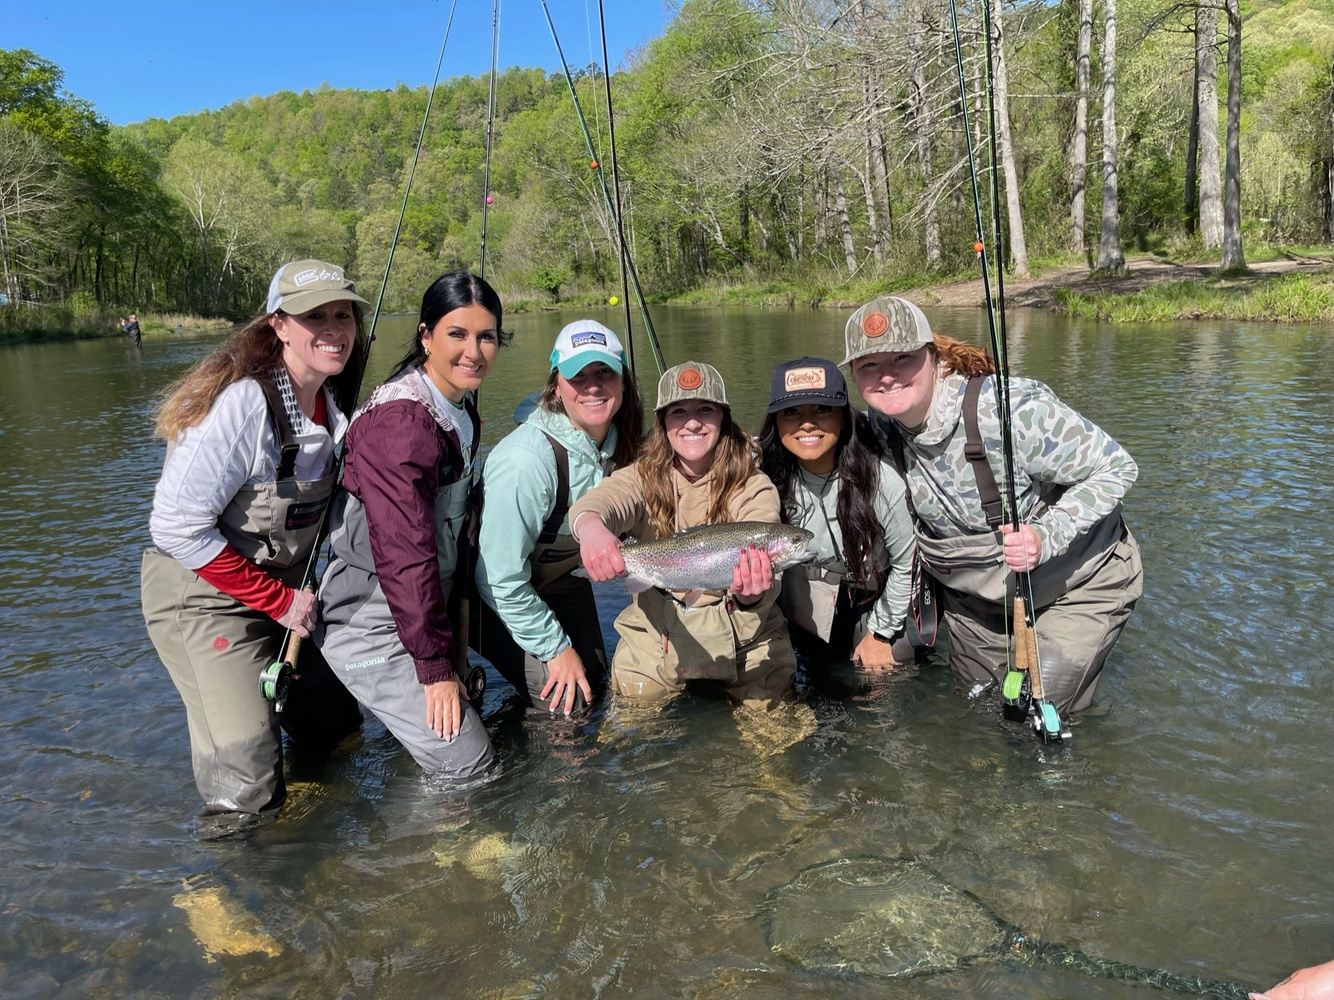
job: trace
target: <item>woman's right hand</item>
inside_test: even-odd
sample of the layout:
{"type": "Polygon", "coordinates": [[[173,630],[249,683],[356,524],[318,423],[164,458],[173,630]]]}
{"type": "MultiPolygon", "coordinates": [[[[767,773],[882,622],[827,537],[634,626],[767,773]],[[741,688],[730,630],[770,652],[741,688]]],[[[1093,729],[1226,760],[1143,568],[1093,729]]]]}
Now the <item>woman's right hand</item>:
{"type": "Polygon", "coordinates": [[[304,589],[293,589],[291,602],[286,612],[277,619],[278,624],[289,629],[303,638],[309,637],[316,623],[318,608],[317,596],[311,591],[304,589]]]}
{"type": "Polygon", "coordinates": [[[463,714],[462,703],[466,696],[461,682],[456,678],[423,685],[427,725],[441,738],[450,742],[461,730],[463,714]]]}
{"type": "Polygon", "coordinates": [[[589,513],[579,517],[577,525],[581,561],[590,579],[595,582],[603,582],[626,574],[625,566],[621,554],[621,542],[605,525],[597,515],[589,513]]]}

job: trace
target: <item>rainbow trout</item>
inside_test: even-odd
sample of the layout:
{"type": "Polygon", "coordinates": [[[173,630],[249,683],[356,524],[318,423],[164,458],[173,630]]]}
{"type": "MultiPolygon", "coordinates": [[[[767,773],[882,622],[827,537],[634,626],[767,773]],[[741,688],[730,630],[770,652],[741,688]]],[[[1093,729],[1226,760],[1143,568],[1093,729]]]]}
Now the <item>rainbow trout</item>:
{"type": "Polygon", "coordinates": [[[814,535],[803,528],[774,523],[749,521],[687,528],[670,537],[650,542],[623,544],[621,553],[627,572],[624,580],[627,590],[635,592],[657,587],[667,590],[726,590],[730,586],[743,549],[750,547],[768,550],[776,578],[785,569],[815,559],[815,553],[808,547],[814,535]]]}

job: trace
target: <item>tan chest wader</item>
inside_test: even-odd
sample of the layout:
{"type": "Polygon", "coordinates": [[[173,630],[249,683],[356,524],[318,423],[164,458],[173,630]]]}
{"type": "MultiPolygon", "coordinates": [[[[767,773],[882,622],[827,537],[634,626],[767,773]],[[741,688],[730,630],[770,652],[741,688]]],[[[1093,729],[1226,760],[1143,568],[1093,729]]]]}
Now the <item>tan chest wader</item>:
{"type": "MultiPolygon", "coordinates": [[[[326,749],[360,726],[361,716],[354,701],[329,673],[318,653],[305,644],[285,709],[279,716],[259,691],[258,674],[277,657],[286,631],[269,617],[227,596],[157,548],[146,550],[142,562],[142,605],[150,637],[185,704],[196,784],[205,804],[201,815],[259,812],[279,807],[284,797],[280,724],[304,748],[326,749]]],[[[293,478],[298,448],[286,410],[276,388],[266,380],[260,380],[281,454],[275,482],[249,486],[239,491],[219,518],[220,533],[240,554],[293,587],[299,585],[318,532],[321,513],[334,487],[332,472],[317,480],[304,481],[293,478]]]]}
{"type": "MultiPolygon", "coordinates": [[[[1043,687],[1063,718],[1090,706],[1103,666],[1142,592],[1142,570],[1137,542],[1124,524],[1120,505],[1073,541],[1066,553],[1045,562],[1030,574],[1043,687]]],[[[929,575],[941,585],[941,605],[948,630],[951,668],[957,682],[964,685],[1000,683],[1006,667],[1009,645],[1005,614],[1016,580],[1005,564],[1000,526],[1003,519],[1002,502],[978,427],[977,405],[983,377],[975,376],[968,381],[962,408],[966,436],[965,453],[978,484],[979,495],[989,532],[941,539],[925,530],[913,509],[919,559],[929,575]]],[[[900,472],[906,475],[902,443],[894,439],[891,449],[900,472]]],[[[1044,501],[1034,519],[1039,522],[1047,507],[1044,501]]],[[[1056,489],[1046,499],[1053,502],[1060,493],[1056,489]]]]}
{"type": "MultiPolygon", "coordinates": [[[[463,702],[461,730],[448,742],[427,725],[425,695],[417,677],[414,659],[402,643],[374,564],[365,509],[356,497],[344,491],[335,501],[330,538],[332,558],[322,578],[319,593],[321,619],[313,637],[337,677],[365,708],[374,713],[425,771],[462,779],[484,772],[494,760],[491,745],[480,718],[480,706],[463,702]]],[[[473,447],[463,474],[454,482],[439,486],[433,510],[434,535],[441,586],[447,607],[458,608],[451,598],[456,584],[460,540],[468,515],[471,480],[469,473],[478,442],[476,409],[466,403],[466,418],[473,422],[473,447]]],[[[425,407],[439,426],[454,434],[454,419],[438,405],[420,370],[412,370],[401,378],[379,387],[365,406],[406,398],[425,407]]],[[[466,637],[456,633],[454,665],[467,690],[472,675],[466,664],[466,637]]]]}
{"type": "Polygon", "coordinates": [[[690,681],[720,682],[731,701],[754,708],[773,709],[791,693],[798,663],[777,601],[762,615],[738,604],[730,593],[712,604],[688,605],[669,592],[654,587],[636,595],[631,605],[618,615],[614,625],[620,637],[613,659],[612,684],[617,696],[656,701],[682,692],[690,681]]]}
{"type": "MultiPolygon", "coordinates": [[[[596,704],[607,688],[608,665],[591,582],[571,573],[580,566],[579,549],[572,536],[559,534],[571,504],[568,449],[558,440],[544,431],[555,457],[557,473],[555,505],[543,525],[529,558],[530,580],[539,598],[550,608],[580,658],[596,704]]],[[[548,704],[539,697],[550,676],[545,662],[521,648],[494,610],[485,602],[475,598],[478,617],[475,648],[533,708],[547,709],[548,704]]],[[[588,708],[581,693],[576,693],[575,713],[588,708]]]]}

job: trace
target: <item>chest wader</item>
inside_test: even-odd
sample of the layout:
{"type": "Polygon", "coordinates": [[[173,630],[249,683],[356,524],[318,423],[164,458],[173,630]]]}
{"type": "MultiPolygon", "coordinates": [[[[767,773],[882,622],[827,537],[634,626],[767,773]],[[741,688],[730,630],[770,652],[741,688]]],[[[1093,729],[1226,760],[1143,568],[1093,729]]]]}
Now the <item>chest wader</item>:
{"type": "MultiPolygon", "coordinates": [[[[543,431],[552,449],[558,471],[554,507],[544,522],[528,562],[531,583],[540,599],[549,607],[580,658],[596,704],[607,690],[608,665],[591,581],[571,574],[580,566],[579,549],[572,536],[559,533],[571,505],[568,449],[553,436],[543,431]]],[[[539,696],[550,676],[545,662],[520,647],[493,608],[479,599],[475,648],[533,708],[545,710],[549,707],[539,696]]],[[[578,691],[573,711],[578,714],[589,707],[578,691]]]]}
{"type": "Polygon", "coordinates": [[[682,692],[688,683],[699,681],[720,683],[731,701],[755,708],[774,708],[791,693],[797,662],[783,616],[776,601],[761,614],[737,603],[730,593],[710,604],[685,605],[673,593],[653,588],[637,594],[614,623],[620,638],[613,660],[613,687],[619,696],[648,700],[661,699],[682,692]]]}
{"type": "MultiPolygon", "coordinates": [[[[866,618],[880,596],[852,586],[846,575],[807,564],[791,567],[784,572],[779,604],[788,623],[794,647],[803,655],[808,675],[827,672],[832,662],[847,660],[868,632],[866,618]]],[[[909,623],[903,632],[894,638],[890,648],[897,663],[907,663],[916,656],[914,641],[918,633],[909,623]]]]}
{"type": "MultiPolygon", "coordinates": [[[[1063,716],[1089,707],[1102,669],[1142,590],[1142,571],[1137,543],[1124,524],[1120,505],[1075,539],[1065,553],[1041,564],[1029,574],[1045,695],[1063,716]]],[[[919,556],[925,569],[941,586],[941,603],[950,635],[951,668],[958,684],[999,683],[1007,661],[1009,642],[1005,614],[1016,580],[1005,564],[1000,526],[1003,520],[1002,502],[978,427],[977,405],[983,376],[970,378],[964,396],[965,453],[978,484],[979,498],[990,530],[985,533],[940,539],[925,530],[913,510],[919,556]]],[[[1039,520],[1062,490],[1048,493],[1032,520],[1039,520]]],[[[891,446],[900,472],[906,470],[901,441],[891,446]]]]}
{"type": "MultiPolygon", "coordinates": [[[[476,706],[463,701],[461,731],[448,743],[427,726],[424,690],[417,677],[414,659],[403,645],[374,564],[365,509],[358,498],[344,491],[334,503],[330,541],[333,555],[319,588],[321,618],[313,637],[337,677],[364,707],[372,711],[425,771],[462,779],[484,772],[494,760],[491,746],[476,706]]],[[[468,511],[471,480],[466,470],[456,481],[439,485],[433,510],[433,529],[442,593],[448,608],[454,585],[460,539],[468,511]]],[[[454,421],[436,403],[420,372],[416,370],[376,389],[362,410],[393,400],[409,399],[425,407],[439,426],[453,433],[454,421]]],[[[468,689],[469,674],[458,674],[468,689]]],[[[467,418],[475,421],[475,411],[469,408],[467,418]]],[[[456,647],[454,663],[460,665],[456,647]]]]}
{"type": "MultiPolygon", "coordinates": [[[[280,724],[304,744],[331,746],[361,724],[357,705],[328,672],[317,652],[305,644],[286,708],[280,717],[259,692],[258,675],[278,654],[286,631],[269,617],[222,593],[159,549],[147,549],[142,560],[142,603],[149,634],[186,707],[196,785],[204,801],[203,816],[258,812],[278,808],[284,797],[280,724]]],[[[299,585],[317,534],[320,515],[334,485],[332,472],[317,480],[297,480],[293,475],[299,447],[277,389],[261,380],[281,455],[275,481],[242,488],[223,512],[217,525],[226,540],[243,556],[291,586],[299,585]]]]}

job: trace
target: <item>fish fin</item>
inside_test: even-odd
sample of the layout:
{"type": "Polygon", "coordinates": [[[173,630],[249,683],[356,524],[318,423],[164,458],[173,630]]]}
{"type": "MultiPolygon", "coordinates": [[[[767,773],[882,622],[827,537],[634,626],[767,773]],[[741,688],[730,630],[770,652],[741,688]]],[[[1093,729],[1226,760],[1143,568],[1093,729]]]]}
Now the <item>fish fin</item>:
{"type": "Polygon", "coordinates": [[[587,572],[581,565],[570,571],[570,575],[583,579],[590,579],[587,572]]]}
{"type": "Polygon", "coordinates": [[[633,577],[624,577],[623,584],[628,594],[637,594],[653,588],[655,584],[633,577]]]}
{"type": "Polygon", "coordinates": [[[689,606],[693,605],[706,591],[701,588],[694,588],[687,591],[681,596],[680,600],[682,604],[689,606]]]}

